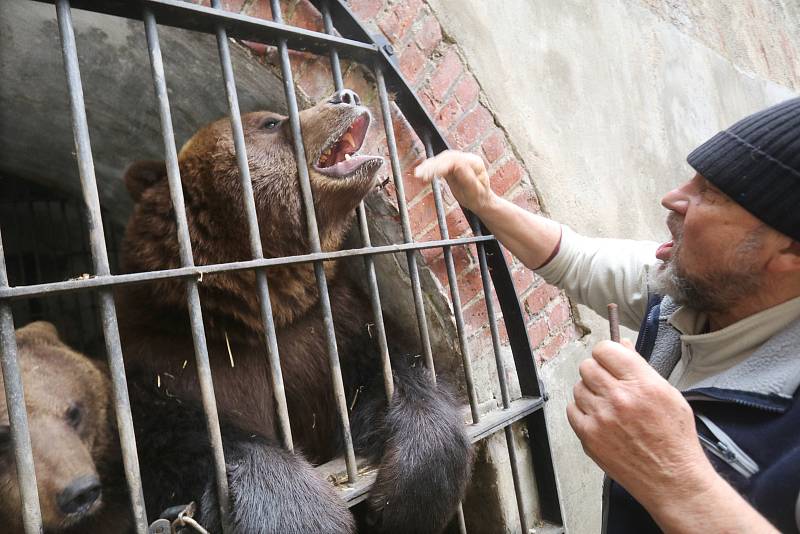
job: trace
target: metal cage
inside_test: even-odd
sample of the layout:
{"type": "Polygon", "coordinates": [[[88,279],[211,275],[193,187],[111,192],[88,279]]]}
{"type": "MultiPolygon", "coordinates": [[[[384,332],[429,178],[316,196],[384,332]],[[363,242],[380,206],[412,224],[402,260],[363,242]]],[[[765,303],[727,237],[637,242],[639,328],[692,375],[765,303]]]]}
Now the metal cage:
{"type": "MultiPolygon", "coordinates": [[[[15,339],[12,306],[18,302],[75,292],[96,297],[113,388],[113,398],[136,532],[144,534],[148,529],[113,294],[113,287],[167,278],[184,279],[204,410],[211,442],[220,507],[225,518],[228,490],[220,431],[198,290],[199,277],[205,274],[247,269],[255,271],[283,446],[293,448],[268,289],[269,267],[280,264],[313,263],[325,322],[329,361],[334,379],[334,391],[345,441],[345,458],[318,467],[329,474],[345,471],[346,481],[338,486],[343,499],[351,506],[364,499],[374,479],[374,474],[359,475],[350,432],[323,261],[355,256],[364,257],[371,302],[382,355],[385,387],[391,396],[392,380],[373,256],[380,254],[404,254],[407,260],[421,344],[426,365],[432,370],[434,365],[417,263],[418,249],[442,247],[473,421],[466,430],[474,443],[501,430],[505,433],[522,531],[529,531],[521,489],[517,454],[510,424],[522,420],[527,424],[542,517],[555,525],[562,523],[543,409],[546,398],[537,371],[512,279],[499,244],[474,215],[466,213],[474,236],[457,239],[449,238],[439,181],[432,183],[441,240],[415,243],[411,232],[390,108],[389,94],[424,143],[428,157],[448,148],[447,142],[399,72],[389,43],[371,37],[342,0],[313,0],[323,16],[326,34],[284,25],[279,0],[271,0],[274,22],[222,11],[217,0],[207,7],[176,0],[37,0],[55,4],[67,82],[91,260],[91,275],[64,281],[29,284],[9,279],[6,262],[18,261],[4,255],[0,238],[0,352],[26,534],[43,531],[15,339]],[[162,271],[111,275],[70,11],[74,8],[143,21],[161,123],[170,192],[176,218],[182,267],[162,271]],[[336,90],[343,88],[339,57],[347,58],[371,68],[376,80],[403,233],[403,243],[372,247],[363,201],[357,209],[362,248],[332,252],[321,251],[289,57],[290,48],[329,56],[336,90]],[[183,200],[174,135],[158,33],[158,24],[216,35],[245,202],[252,260],[212,265],[194,266],[183,200]],[[276,258],[263,258],[228,43],[229,37],[277,46],[311,246],[308,255],[276,258]],[[496,365],[501,366],[500,338],[491,294],[494,287],[502,312],[523,397],[512,401],[504,373],[498,372],[503,408],[487,414],[479,414],[451,247],[472,245],[477,251],[496,365]]],[[[461,532],[467,532],[460,505],[458,514],[461,532]]]]}

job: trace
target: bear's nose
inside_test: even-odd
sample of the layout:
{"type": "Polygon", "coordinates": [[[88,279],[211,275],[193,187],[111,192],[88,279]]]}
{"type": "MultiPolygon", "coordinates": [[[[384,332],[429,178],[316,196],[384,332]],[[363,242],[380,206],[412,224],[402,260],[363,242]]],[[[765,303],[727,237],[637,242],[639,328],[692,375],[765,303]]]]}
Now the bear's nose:
{"type": "Polygon", "coordinates": [[[96,476],[83,476],[72,481],[57,497],[57,502],[62,512],[66,514],[70,514],[88,509],[101,495],[101,485],[96,476]]]}
{"type": "Polygon", "coordinates": [[[347,89],[343,89],[333,94],[329,101],[330,103],[335,104],[339,104],[360,105],[361,101],[357,93],[351,90],[347,89]]]}

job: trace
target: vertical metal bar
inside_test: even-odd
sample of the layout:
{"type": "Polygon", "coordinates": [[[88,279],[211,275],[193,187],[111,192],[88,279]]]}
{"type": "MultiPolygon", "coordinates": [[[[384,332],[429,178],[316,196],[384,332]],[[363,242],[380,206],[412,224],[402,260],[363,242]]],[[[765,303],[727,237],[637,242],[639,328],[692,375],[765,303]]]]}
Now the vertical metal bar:
{"type": "MultiPolygon", "coordinates": [[[[69,4],[68,0],[56,0],[56,7],[61,44],[67,78],[73,131],[81,185],[83,195],[94,270],[97,276],[108,276],[109,271],[95,175],[78,62],[77,51],[69,4]]],[[[147,533],[147,521],[138,462],[137,452],[124,366],[116,320],[116,314],[111,289],[99,290],[99,298],[116,414],[125,471],[136,530],[142,534],[147,533]]]]}
{"type": "MultiPolygon", "coordinates": [[[[511,401],[506,377],[504,371],[496,314],[492,294],[492,288],[485,250],[483,243],[477,243],[477,250],[485,304],[486,305],[492,343],[501,394],[503,409],[509,409],[511,401]]],[[[513,438],[513,429],[508,425],[504,430],[512,475],[521,531],[528,532],[529,528],[525,507],[525,499],[523,495],[518,463],[516,445],[513,438]]],[[[480,236],[481,232],[479,224],[474,224],[475,234],[480,236]]]]}
{"type": "MultiPolygon", "coordinates": [[[[508,409],[510,405],[510,397],[502,359],[498,330],[485,251],[481,243],[477,243],[480,271],[491,336],[494,355],[501,395],[503,409],[508,409]]],[[[522,532],[528,532],[528,527],[521,487],[521,483],[517,460],[517,453],[511,426],[506,426],[504,430],[509,457],[518,511],[522,532]]],[[[442,231],[442,239],[449,239],[448,232],[442,206],[440,184],[438,177],[434,177],[432,185],[439,224],[442,231]]],[[[450,247],[444,247],[445,257],[448,269],[448,277],[451,284],[451,296],[455,274],[451,274],[452,258],[450,247]]],[[[430,157],[434,156],[429,134],[426,133],[425,141],[426,155],[430,157]]],[[[478,235],[481,229],[478,227],[478,235]]]]}
{"type": "MultiPolygon", "coordinates": [[[[287,41],[283,38],[278,44],[285,93],[288,109],[296,162],[298,169],[301,190],[312,253],[320,252],[321,248],[303,140],[298,109],[289,57],[287,41]]],[[[322,261],[315,261],[314,265],[326,335],[327,347],[337,409],[340,417],[345,448],[345,459],[349,482],[355,482],[357,478],[357,469],[349,421],[348,409],[339,359],[325,273],[322,261]]],[[[280,4],[278,0],[271,0],[271,4],[274,20],[279,23],[283,24],[280,4]]]]}
{"type": "MultiPolygon", "coordinates": [[[[378,338],[378,343],[381,356],[384,387],[387,397],[387,401],[391,401],[394,390],[393,376],[384,323],[379,291],[373,257],[365,255],[364,260],[375,327],[378,338]]],[[[371,242],[364,203],[362,199],[357,206],[357,217],[363,247],[371,247],[371,242]]],[[[336,91],[341,91],[344,87],[338,53],[332,46],[329,53],[336,91]]],[[[331,19],[329,5],[327,1],[322,5],[322,12],[325,32],[332,35],[334,31],[331,19]]]]}
{"type": "MultiPolygon", "coordinates": [[[[474,384],[472,364],[466,336],[466,330],[464,324],[461,300],[458,288],[457,279],[452,253],[452,247],[444,246],[443,251],[454,314],[462,357],[462,361],[473,424],[478,423],[480,419],[477,397],[474,384]]],[[[432,181],[432,187],[437,218],[442,240],[449,240],[449,235],[442,199],[440,182],[438,177],[434,177],[432,181]]],[[[426,133],[424,143],[427,157],[433,157],[433,150],[430,139],[430,135],[426,133]]]]}
{"type": "MultiPolygon", "coordinates": [[[[400,167],[388,95],[381,65],[376,65],[374,70],[378,87],[380,103],[387,141],[398,204],[404,238],[404,242],[409,243],[413,242],[413,238],[408,217],[402,174],[400,167]]],[[[407,258],[418,324],[423,352],[427,368],[431,371],[431,378],[435,381],[435,367],[433,359],[427,322],[416,260],[416,255],[414,251],[407,251],[407,258]]]]}
{"type": "MultiPolygon", "coordinates": [[[[181,261],[183,266],[190,266],[194,265],[184,202],[164,69],[155,17],[150,9],[144,9],[143,17],[154,85],[158,105],[165,151],[169,190],[176,220],[181,261]]],[[[210,442],[212,449],[217,492],[223,527],[223,531],[228,532],[229,494],[222,440],[204,328],[197,281],[190,279],[187,283],[187,300],[199,382],[210,442]]]]}
{"type": "MultiPolygon", "coordinates": [[[[337,91],[342,90],[344,86],[340,63],[338,53],[334,47],[331,47],[329,53],[335,87],[337,91]]],[[[328,1],[325,0],[322,6],[322,12],[324,28],[325,33],[332,35],[335,33],[330,14],[330,7],[328,1]]]]}
{"type": "Polygon", "coordinates": [[[467,534],[464,514],[463,507],[460,502],[457,508],[457,519],[459,531],[459,534],[467,534]]]}
{"type": "MultiPolygon", "coordinates": [[[[245,211],[249,233],[252,259],[263,259],[263,251],[247,155],[235,81],[226,32],[221,25],[217,30],[217,41],[220,60],[229,108],[230,119],[240,178],[244,197],[245,211]]],[[[267,276],[265,270],[259,268],[255,273],[263,326],[267,343],[268,362],[283,446],[289,451],[293,451],[293,441],[282,373],[267,276]]],[[[216,9],[220,9],[220,0],[212,0],[211,6],[216,9]]]]}
{"type": "MultiPolygon", "coordinates": [[[[6,301],[0,301],[0,356],[6,401],[8,409],[10,427],[22,509],[22,522],[26,534],[40,534],[42,530],[42,523],[31,444],[26,412],[22,379],[17,354],[17,349],[11,305],[6,301]]],[[[9,287],[2,241],[2,236],[0,236],[0,288],[9,287]]]]}

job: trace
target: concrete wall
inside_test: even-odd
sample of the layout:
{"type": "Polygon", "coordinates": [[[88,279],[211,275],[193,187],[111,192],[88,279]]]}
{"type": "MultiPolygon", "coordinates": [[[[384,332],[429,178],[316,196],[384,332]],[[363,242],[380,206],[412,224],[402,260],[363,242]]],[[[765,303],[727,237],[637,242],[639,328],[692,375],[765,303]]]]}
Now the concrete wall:
{"type": "MultiPolygon", "coordinates": [[[[428,0],[448,39],[454,41],[481,86],[483,98],[526,166],[546,213],[588,235],[657,239],[665,238],[664,211],[657,202],[662,194],[693,175],[684,158],[689,151],[712,134],[746,114],[795,95],[800,85],[800,8],[796,2],[761,0],[738,2],[643,0],[549,1],[511,0],[488,2],[480,0],[428,0]]],[[[548,417],[567,529],[571,533],[598,532],[600,473],[582,452],[563,416],[577,374],[577,362],[588,355],[592,343],[607,331],[602,321],[583,308],[578,315],[594,332],[562,350],[558,357],[544,364],[542,371],[551,396],[548,417]]]]}

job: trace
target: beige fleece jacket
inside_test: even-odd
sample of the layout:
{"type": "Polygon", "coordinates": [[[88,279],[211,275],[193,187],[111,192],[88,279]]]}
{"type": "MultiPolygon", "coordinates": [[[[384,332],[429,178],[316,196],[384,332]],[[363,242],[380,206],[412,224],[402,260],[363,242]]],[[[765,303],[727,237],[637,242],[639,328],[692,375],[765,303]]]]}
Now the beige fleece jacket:
{"type": "MultiPolygon", "coordinates": [[[[621,323],[637,331],[645,314],[650,285],[651,275],[659,262],[655,257],[658,242],[584,237],[564,226],[559,252],[549,263],[535,271],[549,283],[564,289],[569,297],[605,316],[607,303],[616,302],[619,306],[621,323]]],[[[800,316],[800,296],[782,304],[746,318],[721,330],[706,333],[707,320],[704,314],[684,306],[674,312],[668,322],[681,333],[682,357],[669,377],[671,384],[683,390],[688,389],[701,380],[718,374],[746,359],[759,346],[800,316]]]]}

